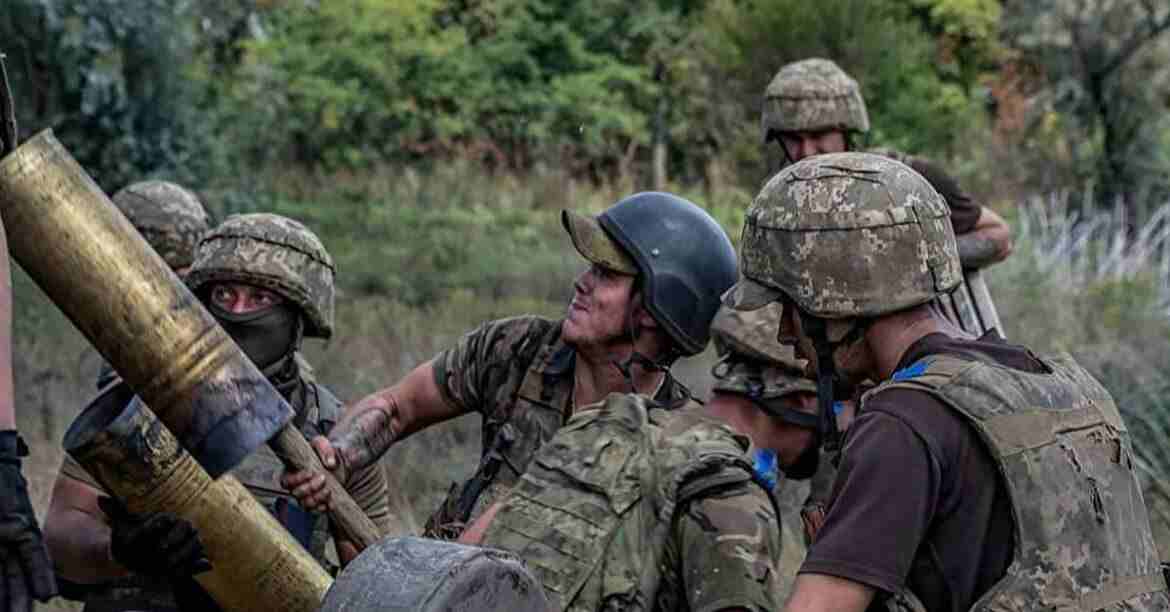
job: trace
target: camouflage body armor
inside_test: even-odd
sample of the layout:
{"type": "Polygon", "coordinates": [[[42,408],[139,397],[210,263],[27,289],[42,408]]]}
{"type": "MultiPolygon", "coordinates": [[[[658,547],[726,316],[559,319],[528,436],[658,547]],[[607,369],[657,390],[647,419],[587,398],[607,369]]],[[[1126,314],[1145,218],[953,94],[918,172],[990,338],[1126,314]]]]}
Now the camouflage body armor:
{"type": "Polygon", "coordinates": [[[1010,497],[1016,526],[1014,558],[1005,576],[974,604],[973,611],[1075,610],[1146,611],[1170,609],[1170,603],[1134,465],[1130,436],[1109,393],[1067,354],[1041,359],[1050,372],[1036,375],[993,364],[934,354],[901,371],[871,392],[900,388],[926,391],[963,416],[977,431],[999,467],[1010,497]]]}
{"type": "MultiPolygon", "coordinates": [[[[284,469],[283,465],[268,446],[263,446],[248,457],[231,472],[290,532],[328,571],[336,568],[328,552],[331,536],[326,515],[308,512],[300,508],[295,499],[280,486],[280,477],[284,469]]],[[[135,575],[93,586],[86,594],[84,612],[171,612],[179,609],[169,584],[164,580],[135,575]]],[[[306,376],[302,379],[304,390],[303,405],[294,404],[302,424],[299,429],[308,439],[328,432],[340,417],[343,404],[327,389],[306,376]]],[[[103,393],[94,401],[123,396],[117,393],[103,393]]]]}
{"type": "Polygon", "coordinates": [[[552,441],[544,444],[487,529],[481,545],[509,550],[524,559],[540,580],[554,609],[580,611],[657,609],[662,554],[671,532],[675,512],[711,490],[754,481],[753,467],[745,455],[749,442],[723,425],[702,417],[695,410],[665,411],[641,396],[612,394],[603,403],[577,413],[552,441]]]}

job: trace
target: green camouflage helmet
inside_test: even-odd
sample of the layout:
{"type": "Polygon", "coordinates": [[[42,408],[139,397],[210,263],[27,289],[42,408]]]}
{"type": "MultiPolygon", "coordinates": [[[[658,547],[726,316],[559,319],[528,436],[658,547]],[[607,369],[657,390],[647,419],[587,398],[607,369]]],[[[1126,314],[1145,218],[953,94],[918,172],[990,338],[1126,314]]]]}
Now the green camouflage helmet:
{"type": "Polygon", "coordinates": [[[318,237],[301,223],[276,214],[254,213],[230,216],[199,243],[194,262],[186,279],[192,290],[197,292],[207,284],[220,281],[235,281],[270,289],[299,306],[303,310],[306,320],[305,336],[329,339],[333,331],[334,309],[334,263],[318,237]]]}
{"type": "Polygon", "coordinates": [[[174,183],[163,181],[145,181],[132,184],[120,190],[112,198],[113,202],[146,240],[172,269],[187,268],[193,261],[195,249],[202,235],[210,229],[210,220],[205,208],[194,193],[174,183]]]}
{"type": "Polygon", "coordinates": [[[762,131],[765,143],[777,132],[838,130],[866,133],[870,127],[865,104],[857,82],[830,60],[814,58],[788,64],[781,68],[766,89],[762,118],[762,131]]]}
{"type": "Polygon", "coordinates": [[[945,201],[921,175],[896,160],[874,154],[851,152],[813,156],[789,166],[771,178],[754,200],[746,215],[741,242],[741,281],[725,295],[725,304],[741,310],[753,310],[786,296],[807,314],[826,319],[881,316],[925,303],[957,286],[962,278],[956,244],[945,201]]]}
{"type": "Polygon", "coordinates": [[[750,395],[762,399],[773,399],[798,391],[816,393],[816,383],[804,375],[804,361],[796,358],[793,347],[779,344],[777,336],[782,311],[777,303],[749,312],[722,307],[712,323],[711,334],[721,358],[712,371],[715,378],[714,391],[750,395]]]}

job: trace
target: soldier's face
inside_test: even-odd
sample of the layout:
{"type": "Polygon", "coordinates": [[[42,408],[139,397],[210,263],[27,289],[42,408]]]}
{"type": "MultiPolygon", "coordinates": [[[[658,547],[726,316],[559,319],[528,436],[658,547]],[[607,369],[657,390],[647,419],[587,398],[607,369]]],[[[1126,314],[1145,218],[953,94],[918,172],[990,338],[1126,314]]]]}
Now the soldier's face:
{"type": "Polygon", "coordinates": [[[837,130],[782,132],[779,138],[781,144],[790,159],[795,162],[814,155],[845,152],[847,148],[847,143],[844,132],[837,130]]]}
{"type": "Polygon", "coordinates": [[[246,314],[269,308],[283,303],[284,299],[279,295],[269,290],[242,283],[230,282],[221,282],[212,286],[210,293],[210,301],[223,310],[233,314],[246,314]]]}
{"type": "Polygon", "coordinates": [[[563,337],[569,344],[601,344],[628,337],[628,324],[635,277],[615,272],[594,264],[577,277],[574,283],[574,296],[568,307],[562,330],[563,337]]]}

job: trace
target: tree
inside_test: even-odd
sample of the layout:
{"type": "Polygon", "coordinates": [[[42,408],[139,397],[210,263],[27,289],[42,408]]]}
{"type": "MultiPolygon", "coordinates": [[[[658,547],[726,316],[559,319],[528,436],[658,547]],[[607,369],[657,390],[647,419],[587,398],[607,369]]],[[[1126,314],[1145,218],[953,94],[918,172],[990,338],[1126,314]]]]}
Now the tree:
{"type": "Polygon", "coordinates": [[[102,187],[112,190],[155,173],[190,181],[206,175],[207,158],[202,153],[205,121],[196,102],[198,95],[184,70],[195,38],[188,1],[145,0],[128,4],[117,0],[9,0],[0,15],[0,43],[9,57],[9,66],[23,136],[49,126],[102,187]]]}
{"type": "Polygon", "coordinates": [[[1151,194],[1165,195],[1170,187],[1166,178],[1165,156],[1160,153],[1165,135],[1166,92],[1149,86],[1170,68],[1163,52],[1157,53],[1159,40],[1170,30],[1170,4],[1153,0],[1017,0],[1006,5],[1005,26],[1008,42],[1041,68],[1046,78],[1046,89],[1037,106],[1037,114],[1052,110],[1070,118],[1064,124],[1077,159],[1090,169],[1086,173],[1096,187],[1095,202],[1106,207],[1129,202],[1130,215],[1137,215],[1137,207],[1151,194]]]}

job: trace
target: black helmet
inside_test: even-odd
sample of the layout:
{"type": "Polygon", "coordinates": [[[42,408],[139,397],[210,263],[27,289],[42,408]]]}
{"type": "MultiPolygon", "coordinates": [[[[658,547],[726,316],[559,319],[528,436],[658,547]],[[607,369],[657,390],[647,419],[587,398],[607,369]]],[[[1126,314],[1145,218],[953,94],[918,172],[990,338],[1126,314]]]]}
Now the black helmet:
{"type": "MultiPolygon", "coordinates": [[[[689,201],[669,193],[643,192],[628,197],[615,204],[596,217],[597,225],[632,259],[643,282],[644,303],[649,312],[671,337],[684,355],[693,355],[703,350],[709,339],[711,322],[720,305],[720,296],[737,280],[736,253],[725,231],[706,211],[689,201]]],[[[570,226],[581,217],[567,211],[563,221],[581,250],[577,235],[570,226]]]]}

